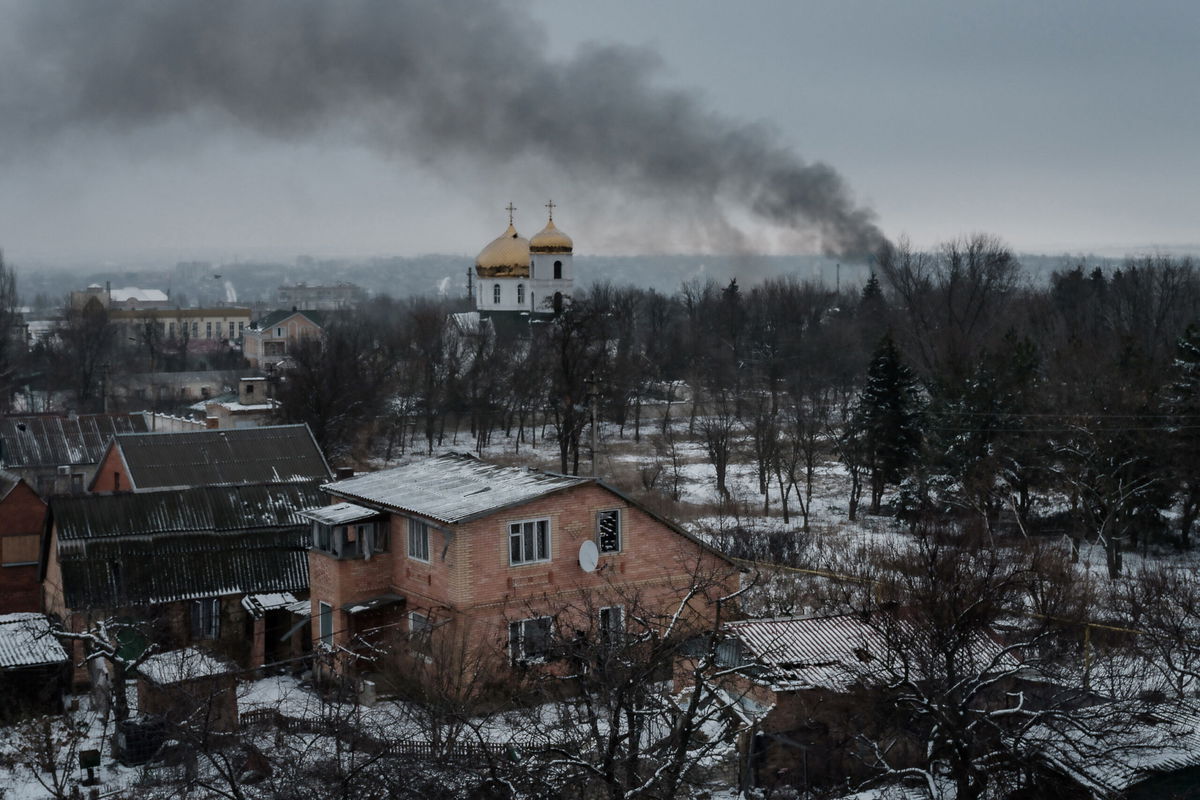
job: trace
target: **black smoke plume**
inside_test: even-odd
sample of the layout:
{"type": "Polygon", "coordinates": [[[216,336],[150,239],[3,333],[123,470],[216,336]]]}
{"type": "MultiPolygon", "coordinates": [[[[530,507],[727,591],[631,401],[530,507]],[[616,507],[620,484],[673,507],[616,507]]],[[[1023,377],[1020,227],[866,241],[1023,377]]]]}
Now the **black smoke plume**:
{"type": "Polygon", "coordinates": [[[870,210],[856,204],[839,173],[824,163],[803,161],[763,128],[742,124],[705,109],[695,95],[655,86],[657,62],[651,52],[623,47],[590,47],[561,62],[545,57],[544,34],[522,7],[500,2],[369,0],[31,0],[10,8],[12,24],[0,45],[0,142],[10,155],[21,146],[92,128],[126,131],[192,116],[211,124],[214,117],[269,138],[288,139],[352,133],[383,153],[400,153],[431,161],[451,157],[495,164],[517,159],[544,161],[567,177],[638,196],[702,198],[748,212],[769,223],[815,236],[825,251],[845,256],[871,253],[885,241],[870,210]]]}

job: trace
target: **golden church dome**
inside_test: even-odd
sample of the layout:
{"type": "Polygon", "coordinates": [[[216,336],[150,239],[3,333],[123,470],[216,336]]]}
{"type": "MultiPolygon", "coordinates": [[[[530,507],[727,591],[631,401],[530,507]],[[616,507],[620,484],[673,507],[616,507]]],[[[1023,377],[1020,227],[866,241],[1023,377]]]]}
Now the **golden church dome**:
{"type": "Polygon", "coordinates": [[[505,232],[486,246],[476,258],[476,272],[481,277],[528,277],[530,273],[530,241],[520,236],[511,223],[505,232]]]}
{"type": "Polygon", "coordinates": [[[557,228],[551,218],[544,229],[531,238],[529,244],[532,251],[536,253],[571,253],[573,249],[573,242],[570,237],[557,228]]]}

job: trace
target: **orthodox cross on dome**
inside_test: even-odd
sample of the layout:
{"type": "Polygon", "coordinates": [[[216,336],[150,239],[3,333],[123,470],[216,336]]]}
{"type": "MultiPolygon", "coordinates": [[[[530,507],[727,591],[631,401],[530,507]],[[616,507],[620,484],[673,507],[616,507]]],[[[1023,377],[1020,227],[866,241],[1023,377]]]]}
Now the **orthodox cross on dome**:
{"type": "Polygon", "coordinates": [[[504,208],[508,211],[510,225],[514,224],[513,223],[513,215],[516,209],[511,200],[508,205],[504,208]]]}
{"type": "Polygon", "coordinates": [[[548,201],[545,205],[549,212],[549,221],[553,221],[553,210],[556,206],[552,200],[548,200],[548,201]]]}

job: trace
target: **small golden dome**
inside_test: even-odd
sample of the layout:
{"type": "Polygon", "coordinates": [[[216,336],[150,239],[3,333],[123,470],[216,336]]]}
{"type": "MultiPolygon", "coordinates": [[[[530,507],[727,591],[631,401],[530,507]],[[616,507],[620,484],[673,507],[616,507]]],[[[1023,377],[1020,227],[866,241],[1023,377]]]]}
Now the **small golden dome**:
{"type": "Polygon", "coordinates": [[[481,277],[528,277],[530,272],[530,241],[519,236],[511,222],[505,233],[488,244],[479,254],[476,259],[476,272],[481,277]]]}
{"type": "Polygon", "coordinates": [[[530,249],[537,253],[571,253],[573,249],[573,242],[570,237],[557,228],[551,218],[545,228],[530,239],[530,249]]]}

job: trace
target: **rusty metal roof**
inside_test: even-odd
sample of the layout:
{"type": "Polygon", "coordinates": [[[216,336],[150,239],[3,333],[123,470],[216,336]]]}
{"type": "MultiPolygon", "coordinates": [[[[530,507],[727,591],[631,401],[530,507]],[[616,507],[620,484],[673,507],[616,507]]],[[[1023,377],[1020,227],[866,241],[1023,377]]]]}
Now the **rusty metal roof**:
{"type": "Polygon", "coordinates": [[[45,614],[23,612],[0,615],[0,669],[9,669],[61,663],[68,661],[68,656],[58,641],[50,632],[50,623],[45,614]]]}
{"type": "Polygon", "coordinates": [[[145,416],[141,413],[118,414],[81,415],[75,418],[59,416],[0,417],[0,441],[4,447],[1,456],[5,466],[18,469],[32,467],[95,464],[99,462],[110,439],[116,434],[143,433],[148,430],[145,416]]]}
{"type": "Polygon", "coordinates": [[[149,433],[117,436],[114,441],[126,465],[134,491],[226,484],[328,480],[332,474],[307,426],[300,424],[236,429],[219,429],[177,433],[149,433]]]}
{"type": "Polygon", "coordinates": [[[362,475],[328,484],[322,487],[334,496],[378,508],[407,512],[449,524],[460,523],[488,515],[502,509],[523,504],[548,494],[594,481],[590,478],[558,475],[522,468],[490,464],[467,454],[451,453],[436,458],[418,461],[408,465],[362,475]]]}
{"type": "Polygon", "coordinates": [[[187,490],[53,498],[50,511],[58,537],[58,558],[62,568],[64,597],[69,608],[109,608],[233,594],[307,591],[308,581],[308,553],[310,524],[297,513],[318,503],[323,495],[314,483],[200,487],[187,490]]]}

